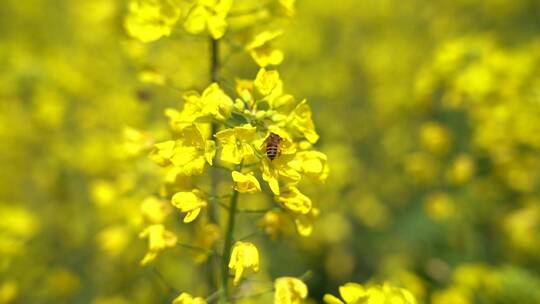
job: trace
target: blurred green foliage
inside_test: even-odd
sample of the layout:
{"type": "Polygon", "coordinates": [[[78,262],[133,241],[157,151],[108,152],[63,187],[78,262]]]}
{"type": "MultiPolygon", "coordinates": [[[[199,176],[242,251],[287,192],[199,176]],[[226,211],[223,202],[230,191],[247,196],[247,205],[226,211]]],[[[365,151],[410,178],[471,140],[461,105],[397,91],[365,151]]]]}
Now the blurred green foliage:
{"type": "MultiPolygon", "coordinates": [[[[298,0],[296,16],[283,24],[284,32],[276,44],[286,53],[279,70],[288,92],[309,98],[321,139],[317,146],[328,155],[331,172],[325,185],[308,185],[305,190],[322,211],[309,238],[293,236],[280,244],[261,236],[261,278],[301,273],[308,268],[314,274],[308,281],[310,297],[316,302],[343,283],[389,280],[412,291],[422,303],[446,304],[477,303],[540,303],[540,193],[540,2],[532,0],[442,1],[344,0],[335,2],[298,0]]],[[[180,248],[168,252],[152,266],[143,269],[136,266],[145,253],[145,243],[136,237],[141,229],[141,202],[160,188],[159,171],[147,159],[134,157],[139,151],[129,141],[147,140],[125,130],[127,126],[165,138],[168,125],[162,114],[166,107],[179,107],[182,90],[205,88],[209,81],[209,41],[178,30],[157,42],[143,44],[128,37],[122,24],[128,7],[125,1],[95,0],[70,1],[4,0],[0,10],[0,303],[166,303],[180,290],[204,291],[194,278],[206,275],[185,257],[193,254],[180,248]],[[153,84],[140,80],[153,73],[153,84]]],[[[222,78],[230,83],[237,77],[252,79],[258,69],[232,41],[223,48],[222,78]]],[[[180,225],[181,215],[173,216],[181,239],[190,239],[192,228],[180,225]]],[[[244,232],[242,224],[259,220],[257,215],[247,215],[240,220],[239,233],[244,232]]],[[[251,303],[268,303],[272,296],[253,299],[251,303]]],[[[234,4],[248,8],[255,3],[245,0],[234,4]]]]}

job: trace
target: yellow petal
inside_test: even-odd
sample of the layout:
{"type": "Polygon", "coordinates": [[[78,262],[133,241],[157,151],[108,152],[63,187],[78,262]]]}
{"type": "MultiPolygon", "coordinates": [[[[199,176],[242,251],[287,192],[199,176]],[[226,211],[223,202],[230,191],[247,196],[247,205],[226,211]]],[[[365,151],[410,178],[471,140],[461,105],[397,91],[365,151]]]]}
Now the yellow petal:
{"type": "Polygon", "coordinates": [[[306,100],[299,103],[293,112],[290,116],[290,124],[298,131],[305,136],[306,139],[311,143],[317,142],[319,135],[316,133],[314,124],[312,120],[312,114],[311,109],[308,104],[306,100]]]}
{"type": "Polygon", "coordinates": [[[181,293],[178,297],[173,300],[172,304],[206,304],[206,301],[202,298],[198,297],[194,297],[189,294],[184,292],[185,293],[181,293]]]}
{"type": "Polygon", "coordinates": [[[188,33],[198,34],[204,31],[206,26],[206,20],[208,13],[204,7],[200,6],[195,6],[190,12],[187,16],[184,22],[184,27],[188,33]]]}
{"type": "Polygon", "coordinates": [[[209,16],[207,20],[208,30],[211,35],[214,39],[220,39],[225,34],[227,27],[227,23],[224,18],[222,18],[218,16],[209,16]]]}
{"type": "Polygon", "coordinates": [[[306,214],[310,212],[312,207],[312,203],[310,199],[299,191],[295,186],[287,186],[281,193],[280,195],[276,197],[276,201],[280,202],[284,207],[293,212],[302,214],[306,214]]]}
{"type": "Polygon", "coordinates": [[[341,297],[345,300],[346,303],[356,303],[361,298],[366,296],[365,288],[361,285],[356,283],[347,283],[339,288],[340,293],[341,297]]]}
{"type": "Polygon", "coordinates": [[[274,285],[275,289],[274,298],[274,304],[301,304],[308,294],[308,289],[304,282],[296,278],[290,277],[282,277],[276,279],[274,285]]]}
{"type": "Polygon", "coordinates": [[[260,192],[261,188],[259,183],[257,179],[254,175],[253,173],[243,174],[237,171],[233,171],[232,174],[232,178],[235,183],[234,188],[238,191],[242,193],[251,193],[260,192]]]}
{"type": "Polygon", "coordinates": [[[212,140],[208,140],[207,142],[206,140],[205,153],[205,158],[208,163],[208,164],[213,165],[213,159],[215,155],[216,151],[216,145],[214,141],[212,140]]]}
{"type": "Polygon", "coordinates": [[[283,30],[267,30],[269,31],[264,31],[259,33],[253,38],[251,42],[247,44],[245,48],[246,50],[250,50],[258,48],[263,46],[269,42],[276,39],[277,38],[283,34],[283,30]]]}
{"type": "Polygon", "coordinates": [[[144,239],[148,239],[148,252],[140,263],[144,266],[153,261],[158,254],[159,253],[167,248],[171,248],[175,247],[177,242],[177,238],[175,234],[165,229],[165,227],[161,224],[154,224],[145,228],[139,235],[139,237],[144,239]]]}
{"type": "Polygon", "coordinates": [[[258,73],[254,81],[254,85],[258,92],[263,96],[267,96],[271,94],[276,90],[280,90],[282,85],[282,81],[281,80],[278,72],[274,70],[272,71],[268,71],[263,68],[261,68],[258,73]]]}
{"type": "Polygon", "coordinates": [[[202,194],[199,190],[195,189],[190,192],[178,192],[174,194],[171,200],[171,203],[182,212],[186,212],[187,214],[184,219],[184,222],[187,223],[193,221],[197,217],[200,212],[200,209],[207,206],[207,202],[203,199],[202,194]]]}
{"type": "Polygon", "coordinates": [[[338,298],[334,296],[329,294],[325,294],[323,298],[323,301],[327,304],[346,304],[338,298]]]}
{"type": "Polygon", "coordinates": [[[198,208],[188,212],[184,218],[183,221],[185,223],[189,223],[196,219],[196,218],[199,214],[201,210],[202,209],[198,208]]]}
{"type": "Polygon", "coordinates": [[[173,27],[180,17],[180,10],[173,4],[166,0],[145,1],[137,0],[133,0],[129,2],[128,14],[124,21],[124,25],[129,35],[142,41],[143,42],[150,42],[158,39],[164,36],[169,36],[173,27]]]}
{"type": "Polygon", "coordinates": [[[253,243],[247,242],[237,241],[234,246],[232,250],[231,255],[228,266],[231,269],[235,271],[234,285],[237,285],[240,281],[244,273],[244,269],[250,269],[254,272],[257,272],[259,269],[259,254],[257,249],[253,243]]]}
{"type": "Polygon", "coordinates": [[[175,141],[171,140],[167,141],[155,144],[151,152],[150,153],[149,158],[156,163],[161,166],[165,166],[169,164],[172,157],[174,155],[175,141]]]}

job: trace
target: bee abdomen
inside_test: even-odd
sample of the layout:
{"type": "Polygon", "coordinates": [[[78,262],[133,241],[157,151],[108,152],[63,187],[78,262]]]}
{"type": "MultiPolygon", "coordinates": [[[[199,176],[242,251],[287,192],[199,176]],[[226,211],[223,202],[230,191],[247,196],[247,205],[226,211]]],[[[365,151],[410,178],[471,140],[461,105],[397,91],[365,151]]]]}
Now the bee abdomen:
{"type": "Polygon", "coordinates": [[[278,151],[278,147],[273,145],[268,145],[266,149],[266,153],[268,158],[271,160],[275,159],[275,158],[277,155],[278,151]]]}

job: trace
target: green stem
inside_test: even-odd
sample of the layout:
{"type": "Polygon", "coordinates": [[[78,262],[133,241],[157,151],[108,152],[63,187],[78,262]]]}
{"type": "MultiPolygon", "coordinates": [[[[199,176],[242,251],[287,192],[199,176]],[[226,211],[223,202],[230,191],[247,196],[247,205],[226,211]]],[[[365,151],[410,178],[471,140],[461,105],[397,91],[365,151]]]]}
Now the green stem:
{"type": "Polygon", "coordinates": [[[219,70],[220,66],[219,47],[219,40],[214,39],[210,36],[210,54],[211,52],[210,61],[210,78],[211,82],[219,82],[219,70]]]}
{"type": "MultiPolygon", "coordinates": [[[[219,45],[218,41],[210,37],[210,61],[209,76],[211,83],[218,81],[219,63],[220,65],[219,50],[219,45]]],[[[214,256],[210,256],[208,260],[207,269],[207,278],[210,290],[215,290],[217,287],[217,277],[216,275],[219,263],[214,256]]],[[[217,190],[219,182],[219,172],[212,167],[210,181],[210,195],[213,197],[217,196],[217,190]]],[[[217,213],[217,209],[213,203],[208,206],[208,222],[214,224],[218,224],[217,213]]],[[[218,125],[214,121],[211,126],[211,134],[217,133],[218,125]]],[[[214,163],[217,159],[217,154],[214,161],[214,163]]]]}
{"type": "Polygon", "coordinates": [[[227,303],[230,297],[229,290],[228,291],[229,271],[228,264],[230,257],[233,240],[233,236],[235,223],[236,212],[238,201],[239,191],[233,190],[230,204],[228,212],[228,220],[227,227],[222,255],[221,274],[222,275],[221,288],[224,291],[221,295],[220,303],[227,303]]]}
{"type": "Polygon", "coordinates": [[[177,242],[177,245],[191,250],[203,252],[209,255],[217,255],[217,253],[213,250],[211,250],[204,248],[183,243],[179,242],[177,242]]]}

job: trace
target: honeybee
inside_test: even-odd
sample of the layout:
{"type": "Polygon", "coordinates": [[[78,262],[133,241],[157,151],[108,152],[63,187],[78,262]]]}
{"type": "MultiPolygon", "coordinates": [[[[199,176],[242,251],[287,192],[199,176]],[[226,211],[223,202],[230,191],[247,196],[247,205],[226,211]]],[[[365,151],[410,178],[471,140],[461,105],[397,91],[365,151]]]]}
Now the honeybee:
{"type": "Polygon", "coordinates": [[[265,142],[266,144],[266,154],[267,156],[271,161],[275,159],[280,153],[279,145],[283,140],[279,135],[271,132],[267,138],[265,142]]]}

